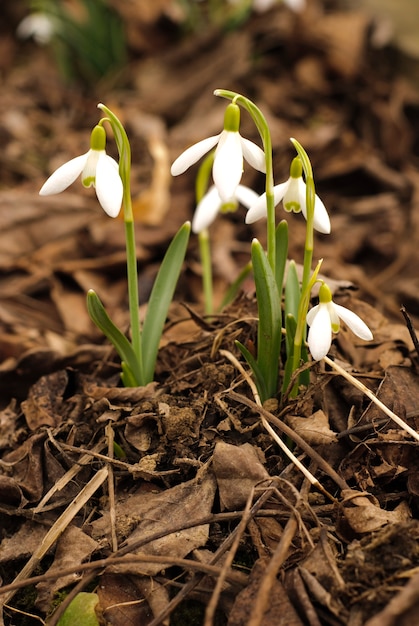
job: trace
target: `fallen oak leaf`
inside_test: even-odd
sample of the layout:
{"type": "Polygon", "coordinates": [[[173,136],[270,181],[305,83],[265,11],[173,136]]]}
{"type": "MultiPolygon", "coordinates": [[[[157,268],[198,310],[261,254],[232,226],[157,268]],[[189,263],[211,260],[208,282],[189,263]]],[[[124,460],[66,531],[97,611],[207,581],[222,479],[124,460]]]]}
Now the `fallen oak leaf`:
{"type": "Polygon", "coordinates": [[[342,503],[344,516],[351,527],[356,533],[362,534],[374,531],[387,524],[392,524],[406,521],[412,518],[407,504],[403,502],[392,511],[387,511],[381,508],[377,499],[372,495],[367,492],[361,492],[349,489],[341,491],[343,499],[342,503]]]}

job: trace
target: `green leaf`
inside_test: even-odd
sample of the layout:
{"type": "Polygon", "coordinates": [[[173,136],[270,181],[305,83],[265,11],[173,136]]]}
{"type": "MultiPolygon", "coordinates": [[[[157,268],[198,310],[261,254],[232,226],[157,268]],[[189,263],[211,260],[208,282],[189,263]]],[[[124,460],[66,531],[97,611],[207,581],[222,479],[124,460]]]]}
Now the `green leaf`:
{"type": "Polygon", "coordinates": [[[240,342],[236,340],[235,344],[238,348],[246,360],[252,371],[259,394],[261,398],[267,396],[267,391],[264,378],[260,370],[257,362],[255,358],[249,350],[240,342]]]}
{"type": "Polygon", "coordinates": [[[251,262],[248,262],[241,271],[238,276],[230,286],[227,290],[220,305],[219,310],[222,310],[235,299],[245,279],[248,277],[252,270],[252,266],[251,262]]]}
{"type": "Polygon", "coordinates": [[[89,290],[87,294],[87,310],[92,320],[114,346],[122,362],[122,378],[125,386],[138,386],[144,384],[141,379],[139,364],[133,349],[130,343],[123,333],[117,328],[108,315],[102,303],[97,295],[93,290],[89,290]]]}
{"type": "Polygon", "coordinates": [[[95,610],[99,602],[98,595],[94,593],[80,592],[73,599],[59,620],[57,626],[101,626],[95,610]]]}
{"type": "Polygon", "coordinates": [[[255,281],[259,315],[258,332],[257,363],[262,376],[265,382],[265,392],[260,391],[262,402],[276,395],[278,382],[279,357],[281,342],[281,304],[276,281],[266,255],[259,241],[255,240],[252,243],[252,261],[255,281]]]}
{"type": "Polygon", "coordinates": [[[293,371],[294,351],[294,341],[297,324],[295,317],[291,314],[287,314],[285,318],[286,340],[286,351],[287,357],[284,370],[284,376],[282,386],[282,393],[285,393],[289,385],[293,371]]]}
{"type": "Polygon", "coordinates": [[[170,244],[166,252],[152,289],[142,330],[142,350],[144,370],[144,385],[153,380],[158,350],[169,307],[173,297],[179,275],[185,258],[191,227],[190,223],[186,222],[179,230],[170,244]]]}
{"type": "Polygon", "coordinates": [[[298,317],[299,306],[300,298],[300,285],[295,262],[292,260],[289,262],[285,288],[285,317],[292,315],[296,320],[298,317]]]}

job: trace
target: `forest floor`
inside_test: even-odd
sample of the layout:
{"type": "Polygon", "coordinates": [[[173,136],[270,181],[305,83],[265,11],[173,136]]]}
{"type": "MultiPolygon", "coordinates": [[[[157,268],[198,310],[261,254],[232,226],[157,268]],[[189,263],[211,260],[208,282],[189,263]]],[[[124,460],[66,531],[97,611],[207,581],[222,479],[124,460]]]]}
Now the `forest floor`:
{"type": "MultiPolygon", "coordinates": [[[[184,33],[164,1],[153,3],[149,13],[129,12],[130,3],[117,2],[128,33],[129,57],[121,70],[94,82],[73,66],[73,82],[64,81],[51,48],[17,40],[14,29],[21,18],[19,3],[5,3],[1,36],[0,169],[0,566],[4,625],[56,624],[64,605],[80,593],[86,616],[77,618],[78,626],[102,623],[115,625],[412,626],[419,610],[419,463],[416,440],[327,362],[310,364],[311,383],[295,399],[277,397],[258,406],[234,341],[253,347],[257,336],[257,307],[251,278],[235,301],[217,315],[204,316],[198,243],[193,234],[160,347],[155,381],[146,387],[122,388],[118,358],[93,325],[86,311],[86,291],[94,287],[119,327],[129,329],[123,221],[104,215],[93,192],[76,183],[59,196],[41,197],[37,194],[45,179],[62,163],[87,151],[90,132],[101,116],[96,103],[103,102],[121,118],[132,145],[132,189],[136,222],[141,315],[163,254],[180,225],[193,217],[196,167],[172,180],[169,164],[190,144],[220,132],[226,102],[213,96],[216,87],[236,91],[252,99],[264,113],[271,127],[276,182],[287,180],[294,150],[289,138],[296,137],[312,160],[317,192],[327,207],[333,225],[331,235],[316,235],[314,256],[333,289],[335,301],[357,312],[373,330],[374,340],[366,344],[343,327],[333,343],[329,358],[375,393],[386,406],[415,430],[419,424],[418,358],[401,306],[414,326],[419,320],[419,89],[411,78],[414,65],[389,45],[375,46],[372,19],[359,12],[340,10],[335,3],[313,0],[300,15],[281,5],[225,28],[214,23],[184,33]],[[285,440],[316,482],[312,483],[281,451],[266,424],[285,440]]],[[[263,220],[247,227],[241,207],[236,213],[219,216],[210,229],[216,303],[249,260],[251,239],[266,240],[263,220]]],[[[306,224],[301,215],[288,215],[278,206],[278,219],[287,217],[290,227],[290,258],[301,264],[306,224]]],[[[246,167],[243,181],[262,193],[263,176],[246,167]]],[[[248,115],[243,112],[241,134],[257,142],[257,133],[248,115]]],[[[116,157],[116,147],[109,141],[108,152],[116,157]]]]}

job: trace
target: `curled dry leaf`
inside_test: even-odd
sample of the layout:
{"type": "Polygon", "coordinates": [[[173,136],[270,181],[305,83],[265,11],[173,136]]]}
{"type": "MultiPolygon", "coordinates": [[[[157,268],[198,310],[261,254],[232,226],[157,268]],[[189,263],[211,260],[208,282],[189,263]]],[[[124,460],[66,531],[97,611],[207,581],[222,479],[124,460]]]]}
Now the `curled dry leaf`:
{"type": "Polygon", "coordinates": [[[377,530],[387,524],[394,524],[400,522],[408,521],[411,517],[408,505],[403,502],[393,511],[387,511],[381,508],[376,498],[370,494],[363,492],[359,492],[352,490],[342,490],[343,503],[343,512],[348,523],[355,532],[361,534],[371,532],[377,530]]]}
{"type": "Polygon", "coordinates": [[[301,417],[290,415],[287,416],[286,421],[289,426],[308,443],[312,445],[329,444],[337,440],[337,436],[335,432],[330,429],[329,420],[325,413],[321,410],[317,410],[311,417],[301,417]]]}
{"type": "Polygon", "coordinates": [[[213,467],[219,490],[221,507],[225,510],[233,510],[242,508],[245,504],[252,490],[256,484],[271,478],[259,459],[256,450],[251,444],[247,443],[241,446],[234,446],[221,441],[216,444],[213,457],[213,467]]]}

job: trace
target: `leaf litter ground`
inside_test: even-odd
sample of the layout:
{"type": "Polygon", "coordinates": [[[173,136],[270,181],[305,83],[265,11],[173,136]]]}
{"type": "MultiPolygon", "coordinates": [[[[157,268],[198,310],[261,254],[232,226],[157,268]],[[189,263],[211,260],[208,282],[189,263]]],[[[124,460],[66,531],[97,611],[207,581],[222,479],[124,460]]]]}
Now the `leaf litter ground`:
{"type": "MultiPolygon", "coordinates": [[[[370,18],[313,2],[305,15],[295,16],[280,7],[225,33],[215,28],[179,39],[161,18],[165,3],[157,4],[149,25],[130,29],[131,64],[120,76],[96,89],[73,90],[61,82],[48,52],[17,43],[12,32],[20,10],[4,10],[11,31],[3,32],[5,88],[0,106],[2,138],[0,260],[0,447],[0,522],[2,533],[0,552],[5,624],[38,624],[59,602],[81,591],[96,594],[103,619],[109,624],[352,625],[414,624],[419,602],[418,499],[419,492],[417,443],[354,387],[326,364],[311,367],[312,385],[295,400],[256,405],[246,378],[236,366],[236,338],[251,349],[256,340],[256,309],[251,281],[244,285],[244,293],[220,315],[203,318],[197,246],[193,241],[161,345],[156,382],[144,388],[124,389],[119,386],[119,366],[114,354],[92,327],[85,308],[85,290],[95,287],[118,324],[127,327],[123,225],[102,215],[92,194],[75,189],[43,201],[36,195],[44,179],[58,164],[86,150],[86,137],[97,119],[96,101],[117,109],[132,141],[134,160],[133,184],[143,309],[159,262],[172,235],[193,210],[193,175],[170,181],[169,163],[186,145],[218,131],[224,105],[211,96],[214,87],[232,88],[255,99],[272,125],[275,168],[286,178],[292,151],[288,141],[294,135],[312,157],[318,191],[332,215],[332,236],[319,238],[316,250],[338,302],[355,310],[372,327],[375,341],[366,347],[343,329],[334,343],[331,357],[416,430],[418,417],[417,356],[399,306],[403,302],[414,324],[418,319],[417,117],[419,102],[417,87],[400,73],[401,56],[392,47],[372,48],[370,18]],[[261,423],[262,417],[283,437],[320,484],[314,486],[286,459],[261,423]]],[[[248,260],[251,237],[264,237],[262,224],[245,227],[241,214],[220,218],[211,230],[217,300],[248,260]]],[[[293,257],[300,258],[304,224],[292,215],[293,257]]],[[[246,183],[261,189],[262,180],[246,171],[246,183]]],[[[243,115],[246,136],[255,132],[243,115]]],[[[57,623],[57,611],[47,621],[57,623]]]]}

